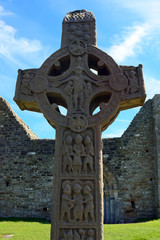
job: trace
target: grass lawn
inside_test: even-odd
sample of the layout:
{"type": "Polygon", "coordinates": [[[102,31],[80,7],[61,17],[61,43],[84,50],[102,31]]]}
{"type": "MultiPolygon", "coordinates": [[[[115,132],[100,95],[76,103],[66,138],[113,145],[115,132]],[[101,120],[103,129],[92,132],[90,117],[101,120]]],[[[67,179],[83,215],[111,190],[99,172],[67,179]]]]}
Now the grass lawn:
{"type": "Polygon", "coordinates": [[[104,225],[104,240],[160,240],[160,219],[156,220],[154,220],[140,223],[126,224],[120,224],[104,225]]]}
{"type": "MultiPolygon", "coordinates": [[[[51,224],[46,221],[40,220],[36,220],[12,219],[1,219],[0,222],[0,239],[23,240],[50,240],[50,225],[51,224]]],[[[160,219],[141,223],[127,224],[104,225],[104,240],[160,240],[160,219]]]]}
{"type": "Polygon", "coordinates": [[[1,219],[0,222],[0,239],[4,239],[19,240],[49,240],[50,238],[50,228],[51,224],[46,221],[41,220],[37,219],[25,219],[27,220],[21,219],[1,219]],[[5,237],[5,235],[13,235],[13,237],[9,238],[5,237]]]}

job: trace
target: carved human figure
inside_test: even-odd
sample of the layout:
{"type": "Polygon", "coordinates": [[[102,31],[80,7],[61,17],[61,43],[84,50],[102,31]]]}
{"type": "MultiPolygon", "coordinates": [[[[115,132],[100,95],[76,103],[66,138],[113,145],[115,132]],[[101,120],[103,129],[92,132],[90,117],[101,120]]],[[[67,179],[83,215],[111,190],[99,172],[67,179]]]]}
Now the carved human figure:
{"type": "Polygon", "coordinates": [[[74,194],[73,195],[74,207],[73,211],[74,221],[77,221],[82,222],[83,214],[84,207],[83,206],[83,196],[81,192],[82,188],[82,187],[79,183],[75,183],[73,186],[73,190],[74,194]]]}
{"type": "Polygon", "coordinates": [[[136,72],[135,71],[131,71],[128,73],[129,72],[125,72],[125,74],[128,78],[129,80],[129,85],[127,89],[127,94],[130,93],[132,94],[138,91],[139,89],[138,80],[136,76],[136,72]]]}
{"type": "Polygon", "coordinates": [[[55,88],[61,88],[60,86],[64,84],[66,85],[62,91],[66,96],[70,97],[70,104],[73,104],[73,111],[76,112],[83,112],[87,109],[88,103],[87,99],[91,99],[90,98],[92,91],[92,83],[95,85],[99,86],[99,80],[98,82],[93,80],[83,73],[84,69],[84,67],[82,63],[82,57],[77,55],[76,60],[75,58],[76,68],[75,66],[72,72],[72,75],[60,81],[59,80],[55,80],[52,84],[55,88]]]}
{"type": "Polygon", "coordinates": [[[90,98],[92,91],[92,86],[90,82],[87,82],[85,88],[85,96],[86,100],[88,98],[90,98]]]}
{"type": "Polygon", "coordinates": [[[81,240],[81,238],[79,234],[75,229],[74,231],[74,240],[81,240]]]}
{"type": "Polygon", "coordinates": [[[65,140],[64,142],[63,157],[63,172],[66,172],[68,169],[69,174],[70,173],[74,171],[72,163],[72,158],[73,154],[72,147],[72,139],[71,135],[68,135],[65,140]]]}
{"type": "Polygon", "coordinates": [[[70,230],[66,233],[65,231],[64,233],[64,240],[74,240],[74,237],[72,229],[70,230]]]}
{"type": "Polygon", "coordinates": [[[73,81],[69,81],[66,86],[64,90],[64,93],[69,96],[73,95],[72,94],[73,86],[73,81]]]}
{"type": "Polygon", "coordinates": [[[88,166],[91,173],[93,173],[94,172],[93,167],[93,163],[94,149],[92,143],[91,138],[87,135],[84,140],[85,147],[85,151],[86,155],[84,158],[83,168],[83,172],[87,173],[87,166],[88,166]]]}
{"type": "Polygon", "coordinates": [[[75,72],[74,80],[73,91],[73,100],[74,108],[77,110],[81,110],[82,112],[83,108],[84,98],[84,93],[85,83],[83,77],[83,73],[82,75],[83,68],[81,66],[77,66],[74,72],[75,72]]]}
{"type": "Polygon", "coordinates": [[[63,240],[86,240],[84,239],[85,233],[85,231],[84,231],[83,230],[84,229],[76,230],[71,229],[68,231],[63,231],[63,238],[60,239],[63,240]],[[82,233],[80,230],[82,230],[83,231],[82,233]]]}
{"type": "Polygon", "coordinates": [[[87,77],[88,76],[83,75],[83,68],[84,70],[82,63],[82,59],[79,55],[76,60],[77,64],[77,66],[74,71],[75,75],[74,76],[73,93],[73,100],[74,108],[77,110],[83,111],[84,109],[84,100],[88,97],[90,97],[90,93],[92,92],[92,88],[91,84],[92,80],[87,77]]]}
{"type": "Polygon", "coordinates": [[[88,184],[84,186],[83,191],[84,199],[83,203],[85,203],[84,214],[84,216],[85,222],[89,222],[89,215],[92,222],[94,221],[94,211],[93,196],[91,192],[91,187],[93,187],[92,183],[90,182],[88,183],[86,183],[88,184]]]}
{"type": "Polygon", "coordinates": [[[74,206],[73,202],[71,198],[71,192],[72,192],[71,188],[70,181],[66,180],[62,185],[63,192],[62,196],[61,209],[61,214],[60,219],[63,220],[64,220],[65,215],[66,217],[70,223],[71,219],[71,212],[70,212],[71,210],[74,206]]]}
{"type": "Polygon", "coordinates": [[[87,236],[87,240],[94,240],[95,239],[94,236],[94,230],[93,229],[89,229],[87,232],[88,238],[87,236]]]}
{"type": "Polygon", "coordinates": [[[79,134],[78,133],[75,137],[75,142],[73,148],[74,153],[73,160],[73,168],[75,173],[81,173],[82,165],[82,159],[81,159],[84,155],[85,157],[84,147],[82,141],[83,139],[81,135],[79,134]]]}
{"type": "Polygon", "coordinates": [[[85,235],[86,231],[83,229],[79,229],[79,233],[81,237],[81,240],[85,240],[85,235]]]}
{"type": "Polygon", "coordinates": [[[21,92],[26,95],[31,95],[31,91],[30,84],[31,79],[34,77],[34,74],[24,73],[23,78],[23,79],[21,87],[21,92]]]}

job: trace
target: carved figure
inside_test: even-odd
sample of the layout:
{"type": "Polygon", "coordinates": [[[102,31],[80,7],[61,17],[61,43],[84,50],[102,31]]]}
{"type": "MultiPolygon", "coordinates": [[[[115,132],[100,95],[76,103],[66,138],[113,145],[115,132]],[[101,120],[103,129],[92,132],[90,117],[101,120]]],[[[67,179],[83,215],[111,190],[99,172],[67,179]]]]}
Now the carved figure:
{"type": "Polygon", "coordinates": [[[84,159],[83,168],[83,172],[87,173],[87,166],[88,166],[92,174],[94,172],[93,167],[93,163],[94,149],[92,143],[92,142],[89,136],[87,135],[84,140],[85,148],[86,155],[84,159]]]}
{"type": "Polygon", "coordinates": [[[95,239],[94,236],[94,230],[93,229],[89,229],[87,233],[88,237],[87,236],[87,240],[94,240],[95,239]]]}
{"type": "Polygon", "coordinates": [[[93,196],[91,192],[93,190],[90,188],[93,188],[93,184],[91,182],[87,182],[85,186],[83,187],[83,191],[84,199],[83,203],[85,203],[84,214],[84,216],[85,222],[89,222],[89,219],[91,219],[92,223],[94,220],[94,211],[93,196]],[[90,218],[89,217],[90,215],[90,218]]]}
{"type": "Polygon", "coordinates": [[[90,82],[87,82],[85,88],[85,98],[90,98],[92,91],[92,86],[90,82]]]}
{"type": "Polygon", "coordinates": [[[74,82],[73,89],[74,89],[73,100],[74,108],[77,110],[81,110],[82,112],[83,108],[84,98],[84,93],[83,91],[85,87],[85,85],[82,73],[83,69],[82,67],[78,66],[77,66],[75,70],[74,82]]]}
{"type": "Polygon", "coordinates": [[[75,229],[74,231],[74,240],[81,240],[81,238],[79,234],[75,229]]]}
{"type": "Polygon", "coordinates": [[[81,135],[79,134],[77,134],[75,138],[75,143],[73,147],[74,154],[73,161],[73,166],[74,172],[81,173],[82,166],[82,162],[81,157],[83,157],[85,155],[84,151],[84,147],[82,141],[83,139],[81,135]]]}
{"type": "Polygon", "coordinates": [[[73,211],[74,221],[77,221],[82,222],[83,214],[84,207],[83,206],[83,195],[81,193],[82,187],[80,183],[79,182],[78,180],[77,183],[76,182],[73,186],[73,190],[74,194],[73,195],[74,207],[73,211]]]}
{"type": "Polygon", "coordinates": [[[69,233],[64,232],[64,240],[74,240],[74,237],[72,229],[67,232],[69,233]]]}
{"type": "Polygon", "coordinates": [[[69,96],[73,95],[72,94],[73,86],[73,81],[69,81],[66,86],[64,90],[65,94],[69,96]]]}
{"type": "Polygon", "coordinates": [[[66,172],[68,169],[69,174],[70,172],[74,172],[74,171],[72,163],[72,157],[73,153],[72,148],[72,138],[69,134],[69,136],[67,136],[65,141],[64,144],[63,159],[63,172],[66,172]]]}
{"type": "Polygon", "coordinates": [[[79,233],[81,236],[81,240],[85,240],[85,235],[86,231],[83,229],[79,229],[79,233]]]}
{"type": "Polygon", "coordinates": [[[87,232],[82,229],[76,230],[71,229],[68,231],[63,231],[63,238],[60,239],[63,240],[85,240],[85,233],[87,232]]]}
{"type": "Polygon", "coordinates": [[[139,91],[139,89],[138,80],[136,76],[136,72],[132,70],[133,71],[127,72],[125,70],[125,75],[127,76],[129,81],[129,85],[127,89],[127,94],[130,93],[132,94],[138,91],[139,91]]]}
{"type": "Polygon", "coordinates": [[[30,84],[31,79],[35,76],[34,75],[29,73],[24,73],[23,78],[22,84],[21,87],[21,92],[25,95],[31,95],[31,91],[30,84]]]}
{"type": "Polygon", "coordinates": [[[61,209],[61,220],[64,220],[65,215],[70,223],[71,220],[71,214],[70,212],[71,210],[74,206],[73,202],[71,198],[71,191],[72,193],[71,188],[70,181],[66,180],[68,181],[65,181],[62,185],[63,192],[62,196],[61,209]]]}

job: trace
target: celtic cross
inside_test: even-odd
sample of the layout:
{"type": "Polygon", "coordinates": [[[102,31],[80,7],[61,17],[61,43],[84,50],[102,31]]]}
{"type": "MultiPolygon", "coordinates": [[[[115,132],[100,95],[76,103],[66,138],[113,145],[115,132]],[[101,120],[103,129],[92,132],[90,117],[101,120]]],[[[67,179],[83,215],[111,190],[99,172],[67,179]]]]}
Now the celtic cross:
{"type": "Polygon", "coordinates": [[[95,19],[92,13],[84,10],[68,13],[63,20],[63,27],[61,47],[58,51],[52,54],[42,65],[39,69],[35,69],[19,70],[15,95],[14,99],[22,110],[29,110],[43,113],[48,122],[56,129],[56,144],[54,168],[54,178],[52,208],[52,217],[51,240],[103,240],[103,182],[102,145],[101,132],[105,130],[115,119],[121,110],[143,105],[145,98],[145,93],[142,72],[142,66],[135,67],[131,66],[118,66],[114,60],[107,54],[96,47],[96,32],[95,19]],[[66,107],[66,114],[63,113],[60,106],[66,107]]]}

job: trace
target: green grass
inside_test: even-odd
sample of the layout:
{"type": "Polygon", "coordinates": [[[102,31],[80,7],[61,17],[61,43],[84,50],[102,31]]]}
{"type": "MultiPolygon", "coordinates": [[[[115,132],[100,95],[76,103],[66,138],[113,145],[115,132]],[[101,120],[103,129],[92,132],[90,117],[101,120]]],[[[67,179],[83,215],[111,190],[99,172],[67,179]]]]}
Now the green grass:
{"type": "Polygon", "coordinates": [[[154,220],[145,222],[129,224],[122,224],[104,225],[104,240],[160,240],[160,219],[158,220],[154,220]]]}
{"type": "Polygon", "coordinates": [[[13,235],[11,234],[15,235],[9,239],[14,240],[49,240],[50,238],[50,223],[49,223],[46,221],[34,219],[1,219],[0,222],[0,239],[6,239],[8,238],[4,238],[3,235],[13,235]]]}
{"type": "MultiPolygon", "coordinates": [[[[3,237],[5,235],[15,235],[9,239],[14,240],[50,240],[50,225],[51,224],[46,221],[34,219],[1,219],[0,222],[0,239],[8,239],[3,237]]],[[[104,225],[104,240],[160,240],[160,219],[158,220],[154,220],[145,222],[130,224],[124,224],[104,225]]]]}

